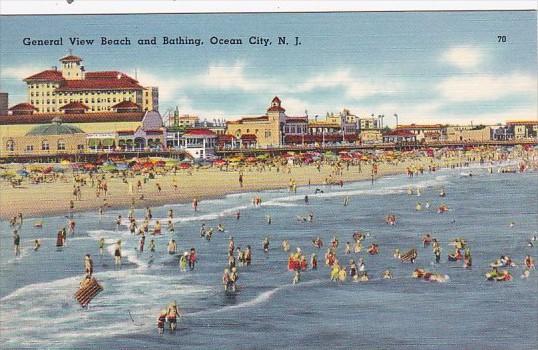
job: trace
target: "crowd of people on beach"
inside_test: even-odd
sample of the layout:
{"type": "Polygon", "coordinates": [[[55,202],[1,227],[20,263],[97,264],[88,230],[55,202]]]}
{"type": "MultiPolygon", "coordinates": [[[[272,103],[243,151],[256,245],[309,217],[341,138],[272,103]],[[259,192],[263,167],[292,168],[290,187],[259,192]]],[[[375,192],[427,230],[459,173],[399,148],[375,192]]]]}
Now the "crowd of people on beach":
{"type": "MultiPolygon", "coordinates": [[[[327,278],[336,283],[355,282],[367,282],[373,279],[394,279],[394,272],[386,268],[378,277],[368,273],[367,261],[379,264],[380,258],[375,258],[385,247],[376,242],[374,234],[356,229],[342,245],[336,234],[325,244],[321,236],[313,237],[310,242],[305,242],[310,252],[301,247],[292,248],[289,240],[285,239],[280,244],[281,250],[288,255],[287,264],[282,270],[291,272],[291,284],[300,284],[306,274],[319,271],[323,265],[327,270],[327,278]],[[322,264],[318,264],[319,257],[323,257],[322,264]]],[[[136,206],[143,203],[143,184],[138,180],[135,195],[133,189],[128,192],[133,201],[125,216],[118,215],[114,222],[117,231],[126,226],[131,234],[130,240],[136,240],[136,254],[143,254],[147,251],[152,255],[165,253],[177,258],[177,271],[183,273],[194,271],[198,260],[196,247],[179,252],[179,236],[174,224],[174,209],[168,209],[166,225],[153,218],[152,207],[145,205],[143,217],[136,217],[136,206]],[[169,235],[165,249],[159,245],[156,236],[169,235]],[[145,239],[150,236],[147,249],[145,239]]],[[[221,253],[226,257],[221,282],[226,295],[236,295],[245,287],[238,284],[240,272],[248,271],[255,254],[252,246],[256,246],[258,242],[242,242],[238,246],[221,221],[213,227],[204,221],[199,230],[200,239],[211,241],[214,236],[228,237],[227,251],[221,253]]],[[[425,254],[431,254],[435,266],[442,263],[442,249],[450,250],[446,258],[447,264],[458,264],[467,269],[473,267],[471,247],[464,237],[455,237],[451,242],[442,242],[431,233],[424,233],[418,242],[404,242],[412,246],[421,244],[425,254]],[[431,247],[431,253],[426,250],[431,247]]],[[[79,175],[74,176],[73,198],[70,202],[66,225],[57,232],[56,247],[61,251],[67,244],[67,238],[75,235],[76,225],[72,202],[82,200],[81,187],[95,185],[95,197],[103,197],[103,205],[99,207],[100,221],[109,207],[106,202],[108,187],[105,174],[89,174],[87,178],[79,175]]],[[[450,167],[465,167],[475,162],[495,166],[494,162],[517,156],[522,159],[517,171],[538,170],[535,158],[529,161],[529,153],[522,151],[516,155],[501,151],[486,150],[477,152],[458,162],[450,162],[450,167]]],[[[505,254],[490,264],[491,270],[485,273],[485,279],[493,281],[506,282],[511,280],[514,266],[523,266],[522,278],[528,278],[535,267],[534,259],[527,253],[520,264],[505,254]]],[[[173,333],[181,315],[177,302],[173,301],[158,314],[157,327],[160,334],[164,333],[165,323],[173,333]]],[[[121,268],[123,254],[122,241],[116,237],[100,237],[97,245],[99,257],[104,257],[106,246],[111,244],[115,267],[121,268]]],[[[94,263],[89,252],[83,259],[84,271],[80,289],[93,288],[99,293],[94,275],[94,263]]],[[[446,275],[419,267],[410,270],[408,277],[431,282],[446,282],[450,278],[446,275]]],[[[13,241],[15,256],[21,255],[21,231],[23,227],[23,214],[19,213],[9,221],[13,231],[13,241]]],[[[442,159],[427,166],[413,165],[406,168],[405,172],[410,178],[437,171],[444,164],[442,159]]],[[[345,186],[341,176],[347,167],[342,163],[329,164],[332,168],[331,177],[326,179],[325,186],[345,186]]],[[[404,252],[397,249],[393,251],[393,258],[404,264],[415,264],[420,249],[412,248],[404,252]]],[[[432,207],[441,215],[451,210],[444,201],[451,195],[443,188],[437,189],[440,205],[432,207]]],[[[274,254],[269,235],[259,240],[262,254],[274,254]]],[[[411,199],[409,204],[417,212],[427,210],[435,203],[424,203],[411,199]]],[[[429,189],[411,186],[406,193],[411,197],[420,197],[429,189]]],[[[392,213],[388,213],[384,218],[385,223],[397,229],[399,224],[398,217],[392,213]]],[[[313,210],[302,216],[297,216],[296,220],[307,225],[315,220],[313,210]]],[[[291,177],[287,186],[290,193],[297,193],[297,182],[291,177]]],[[[253,207],[263,206],[262,195],[256,195],[251,202],[253,207]]],[[[194,198],[192,202],[193,213],[199,211],[200,199],[194,198]]],[[[331,189],[327,187],[316,187],[311,196],[331,189]]],[[[34,240],[32,249],[37,252],[42,246],[40,240],[34,240]]],[[[87,307],[94,294],[85,296],[83,306],[87,307]]],[[[528,247],[534,247],[536,234],[528,239],[528,247]]],[[[266,216],[263,223],[270,227],[272,220],[271,216],[266,216]]],[[[43,228],[44,224],[42,219],[34,224],[37,229],[43,228]]],[[[239,186],[243,187],[244,175],[242,171],[239,176],[239,186]]],[[[304,198],[304,205],[309,206],[311,199],[307,194],[304,198]]],[[[346,195],[342,206],[347,206],[351,199],[346,195]]],[[[238,221],[242,217],[238,211],[232,214],[238,221]]],[[[371,166],[372,174],[377,172],[378,164],[371,166]]]]}

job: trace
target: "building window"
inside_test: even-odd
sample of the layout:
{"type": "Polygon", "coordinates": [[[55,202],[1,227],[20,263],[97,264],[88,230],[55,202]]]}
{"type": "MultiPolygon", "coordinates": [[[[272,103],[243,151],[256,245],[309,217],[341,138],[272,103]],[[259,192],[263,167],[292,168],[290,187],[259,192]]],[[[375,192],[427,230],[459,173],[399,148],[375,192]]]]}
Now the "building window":
{"type": "Polygon", "coordinates": [[[62,150],[62,151],[66,149],[65,141],[61,139],[59,140],[58,140],[57,144],[57,148],[58,150],[62,150]]]}
{"type": "Polygon", "coordinates": [[[43,140],[41,145],[41,149],[44,151],[48,151],[50,149],[49,142],[47,140],[43,140]]]}
{"type": "Polygon", "coordinates": [[[34,145],[26,145],[26,152],[33,152],[34,147],[32,146],[34,145]]]}
{"type": "Polygon", "coordinates": [[[11,139],[10,138],[7,142],[6,147],[7,151],[12,152],[14,151],[14,147],[15,145],[13,140],[11,139]]]}

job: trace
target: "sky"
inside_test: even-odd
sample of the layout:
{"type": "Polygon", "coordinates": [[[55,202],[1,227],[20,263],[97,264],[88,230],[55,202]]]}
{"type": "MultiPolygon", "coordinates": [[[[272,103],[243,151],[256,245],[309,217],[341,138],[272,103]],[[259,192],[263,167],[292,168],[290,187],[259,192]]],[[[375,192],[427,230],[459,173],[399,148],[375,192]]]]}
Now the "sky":
{"type": "Polygon", "coordinates": [[[238,14],[57,16],[4,16],[0,24],[0,90],[9,93],[10,106],[26,100],[26,85],[21,79],[59,64],[58,59],[70,51],[83,58],[86,71],[117,70],[136,77],[142,85],[159,86],[161,114],[178,106],[180,113],[195,114],[208,119],[223,117],[232,120],[242,116],[263,115],[273,96],[279,96],[288,115],[324,115],[328,112],[336,113],[345,108],[360,116],[385,114],[385,125],[395,125],[394,113],[398,114],[400,124],[415,123],[491,124],[516,119],[537,119],[537,19],[535,11],[475,11],[471,12],[405,12],[238,14]],[[197,47],[189,45],[160,45],[161,36],[199,38],[205,43],[197,47]],[[64,46],[25,46],[21,43],[26,36],[35,39],[64,38],[64,46]],[[242,38],[245,45],[210,45],[211,36],[222,38],[242,38]],[[131,46],[100,46],[101,36],[112,39],[131,38],[131,46]],[[70,36],[97,40],[94,46],[72,46],[66,41],[70,36]],[[248,45],[249,36],[269,38],[273,45],[248,45]],[[157,37],[158,46],[138,46],[135,39],[157,37]],[[290,45],[277,45],[278,36],[286,36],[290,45]],[[297,35],[302,44],[295,46],[292,42],[297,35]],[[499,42],[498,36],[506,36],[506,42],[499,42]]]}

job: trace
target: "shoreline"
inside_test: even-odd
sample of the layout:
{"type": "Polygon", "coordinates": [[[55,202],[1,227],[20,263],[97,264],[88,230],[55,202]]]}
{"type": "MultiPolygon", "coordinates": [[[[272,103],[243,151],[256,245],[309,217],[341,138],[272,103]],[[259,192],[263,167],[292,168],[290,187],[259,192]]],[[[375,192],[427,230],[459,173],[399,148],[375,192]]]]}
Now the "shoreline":
{"type": "MultiPolygon", "coordinates": [[[[87,174],[75,174],[68,170],[65,174],[56,176],[52,182],[42,182],[38,184],[31,184],[27,178],[20,187],[13,187],[8,180],[0,181],[0,220],[8,220],[20,213],[26,218],[34,219],[57,216],[69,216],[70,213],[98,211],[103,206],[103,214],[108,210],[153,207],[174,204],[190,204],[195,197],[203,208],[203,200],[222,198],[226,195],[289,188],[292,181],[297,186],[318,186],[330,183],[368,181],[372,179],[373,162],[362,162],[358,164],[334,163],[323,162],[316,164],[285,165],[253,164],[228,170],[214,167],[185,170],[154,172],[155,177],[151,179],[142,174],[97,173],[92,177],[87,174]],[[97,196],[97,177],[104,177],[108,188],[107,196],[97,196]],[[77,201],[73,193],[76,182],[75,176],[84,180],[84,184],[80,185],[81,199],[77,201]],[[239,184],[240,173],[243,177],[243,185],[239,184]],[[75,207],[70,209],[71,200],[75,207]],[[136,188],[139,181],[140,189],[136,188]]],[[[431,166],[438,170],[455,167],[460,168],[479,163],[479,160],[484,160],[484,166],[498,166],[500,162],[527,161],[532,169],[537,167],[536,159],[533,151],[529,153],[519,151],[509,155],[490,150],[478,150],[468,154],[453,153],[434,158],[424,155],[408,155],[398,158],[381,159],[374,164],[379,168],[373,180],[392,175],[405,174],[410,170],[418,174],[418,170],[422,168],[426,174],[431,166]]],[[[15,165],[10,171],[17,171],[15,165]]]]}
{"type": "MultiPolygon", "coordinates": [[[[328,165],[323,166],[319,172],[313,165],[291,167],[291,173],[271,171],[258,172],[254,171],[244,171],[244,187],[239,186],[238,179],[239,171],[221,171],[215,168],[195,170],[192,175],[181,173],[177,175],[167,174],[148,181],[143,192],[144,200],[137,199],[139,193],[127,194],[127,186],[117,178],[109,178],[109,193],[105,210],[128,209],[132,204],[132,199],[135,198],[135,208],[153,207],[171,204],[189,204],[196,197],[202,207],[204,200],[222,198],[227,195],[288,188],[290,179],[294,180],[297,186],[323,186],[326,178],[331,175],[332,170],[328,165]],[[162,193],[156,189],[156,183],[162,184],[162,193]],[[179,190],[175,191],[172,186],[177,181],[179,190]]],[[[26,185],[22,188],[12,188],[5,182],[0,185],[0,220],[7,220],[21,212],[25,218],[36,219],[44,217],[65,216],[69,215],[69,202],[72,198],[72,182],[62,182],[58,182],[33,185],[26,185]],[[53,199],[48,197],[51,192],[55,194],[53,199]]],[[[375,180],[385,176],[404,174],[408,166],[423,166],[427,169],[428,165],[435,164],[437,169],[447,168],[429,158],[395,164],[381,163],[375,180]]],[[[75,202],[73,213],[96,211],[104,204],[102,198],[98,198],[89,190],[96,190],[88,185],[82,187],[83,199],[75,202]]],[[[351,166],[349,170],[343,169],[343,175],[332,179],[346,183],[371,180],[371,165],[363,165],[360,173],[357,166],[351,166]]],[[[143,177],[138,176],[128,181],[135,181],[143,177]]]]}

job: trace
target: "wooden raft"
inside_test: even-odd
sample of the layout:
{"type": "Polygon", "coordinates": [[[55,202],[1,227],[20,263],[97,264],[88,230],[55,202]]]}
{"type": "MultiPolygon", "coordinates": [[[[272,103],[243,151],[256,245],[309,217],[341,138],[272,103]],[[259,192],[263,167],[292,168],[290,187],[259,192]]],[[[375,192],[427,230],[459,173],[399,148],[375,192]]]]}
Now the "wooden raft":
{"type": "Polygon", "coordinates": [[[99,284],[95,278],[93,278],[84,286],[80,287],[78,291],[74,295],[76,299],[82,307],[87,306],[91,301],[94,298],[102,291],[103,291],[103,287],[99,284]]]}

